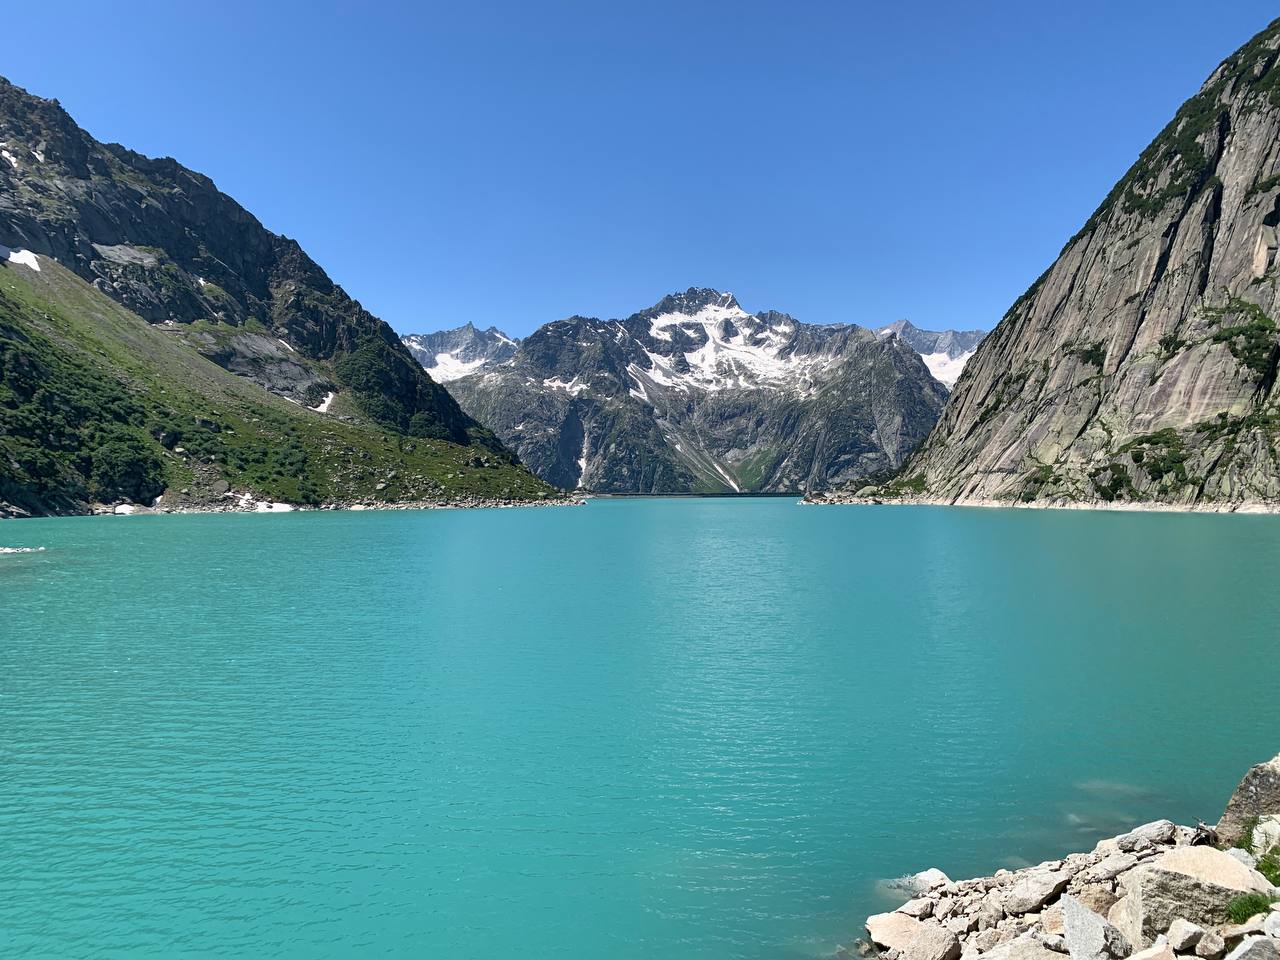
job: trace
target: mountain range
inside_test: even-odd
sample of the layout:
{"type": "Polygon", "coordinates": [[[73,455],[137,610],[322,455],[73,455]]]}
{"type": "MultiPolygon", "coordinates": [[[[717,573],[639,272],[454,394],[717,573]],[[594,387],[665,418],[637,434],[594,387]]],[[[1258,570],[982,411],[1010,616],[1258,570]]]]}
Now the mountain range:
{"type": "Polygon", "coordinates": [[[208,179],[167,158],[152,159],[91,137],[55,101],[40,99],[0,79],[0,445],[0,515],[84,511],[95,501],[151,502],[167,489],[170,503],[194,503],[233,493],[313,504],[346,498],[447,500],[463,497],[546,498],[554,491],[528,474],[493,434],[464,413],[447,391],[426,374],[389,326],[352,300],[294,241],[270,231],[208,179]]]}
{"type": "Polygon", "coordinates": [[[1223,61],[1137,159],[1044,274],[1015,302],[969,360],[934,431],[894,482],[862,493],[956,503],[1039,503],[1054,505],[1146,502],[1231,509],[1280,502],[1280,400],[1275,390],[1280,353],[1280,262],[1280,19],[1223,61]]]}
{"type": "Polygon", "coordinates": [[[469,414],[492,428],[540,478],[558,486],[612,493],[716,493],[813,491],[892,471],[923,438],[939,414],[947,393],[903,336],[882,336],[857,325],[811,325],[774,311],[749,314],[730,293],[690,287],[624,319],[604,320],[579,316],[546,324],[521,341],[471,327],[404,338],[407,345],[448,387],[469,414]]]}

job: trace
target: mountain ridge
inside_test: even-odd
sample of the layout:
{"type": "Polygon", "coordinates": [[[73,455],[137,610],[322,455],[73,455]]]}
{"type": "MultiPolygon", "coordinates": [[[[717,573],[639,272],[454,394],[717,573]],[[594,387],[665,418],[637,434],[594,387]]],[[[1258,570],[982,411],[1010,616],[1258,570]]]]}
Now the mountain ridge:
{"type": "Polygon", "coordinates": [[[794,491],[824,487],[839,477],[869,476],[893,468],[926,433],[946,392],[929,374],[918,354],[896,338],[882,340],[869,330],[852,324],[810,325],[774,310],[749,315],[731,293],[691,286],[621,320],[576,316],[545,324],[520,341],[511,358],[450,381],[448,386],[470,414],[493,428],[541,478],[557,485],[610,493],[794,491]]]}

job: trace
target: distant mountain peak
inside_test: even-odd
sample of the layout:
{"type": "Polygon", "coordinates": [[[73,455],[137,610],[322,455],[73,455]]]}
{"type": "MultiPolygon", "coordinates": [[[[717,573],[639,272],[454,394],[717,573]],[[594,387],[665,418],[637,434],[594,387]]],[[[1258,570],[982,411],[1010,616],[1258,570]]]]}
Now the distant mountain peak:
{"type": "Polygon", "coordinates": [[[744,312],[732,292],[721,292],[713,288],[704,288],[690,287],[686,291],[669,294],[648,310],[640,312],[644,315],[658,315],[676,313],[695,315],[708,308],[715,308],[726,311],[744,312]]]}
{"type": "Polygon", "coordinates": [[[459,327],[425,334],[412,334],[402,337],[402,341],[414,357],[438,383],[449,382],[474,373],[484,367],[508,361],[516,352],[519,341],[510,337],[494,325],[481,330],[469,321],[459,327]]]}
{"type": "Polygon", "coordinates": [[[876,336],[883,339],[893,335],[919,353],[933,376],[949,388],[954,385],[968,360],[986,334],[980,330],[959,331],[955,330],[935,331],[921,329],[904,318],[876,330],[876,336]]]}

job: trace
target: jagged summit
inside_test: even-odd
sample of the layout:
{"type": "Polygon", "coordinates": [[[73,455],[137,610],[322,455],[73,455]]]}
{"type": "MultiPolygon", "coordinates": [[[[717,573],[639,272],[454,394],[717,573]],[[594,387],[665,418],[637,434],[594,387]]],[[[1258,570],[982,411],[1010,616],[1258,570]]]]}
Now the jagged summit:
{"type": "Polygon", "coordinates": [[[702,288],[690,287],[686,291],[669,294],[647,310],[640,311],[637,315],[642,316],[681,313],[692,315],[710,307],[729,312],[744,312],[732,292],[721,292],[712,288],[702,288]]]}

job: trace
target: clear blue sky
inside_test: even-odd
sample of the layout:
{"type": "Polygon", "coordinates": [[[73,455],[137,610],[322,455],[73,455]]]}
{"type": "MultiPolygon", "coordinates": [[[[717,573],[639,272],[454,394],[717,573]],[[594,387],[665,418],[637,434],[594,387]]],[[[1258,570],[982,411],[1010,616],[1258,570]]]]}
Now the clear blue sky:
{"type": "Polygon", "coordinates": [[[1217,63],[1280,12],[1261,0],[1038,3],[727,2],[295,3],[11,3],[5,10],[4,76],[38,94],[58,98],[92,134],[153,155],[170,155],[208,175],[272,229],[295,237],[353,295],[403,333],[471,322],[519,334],[572,313],[620,317],[692,284],[732,289],[748,309],[777,308],[810,322],[886,323],[903,316],[924,327],[989,327],[1056,255],[1130,163],[1217,63]]]}

